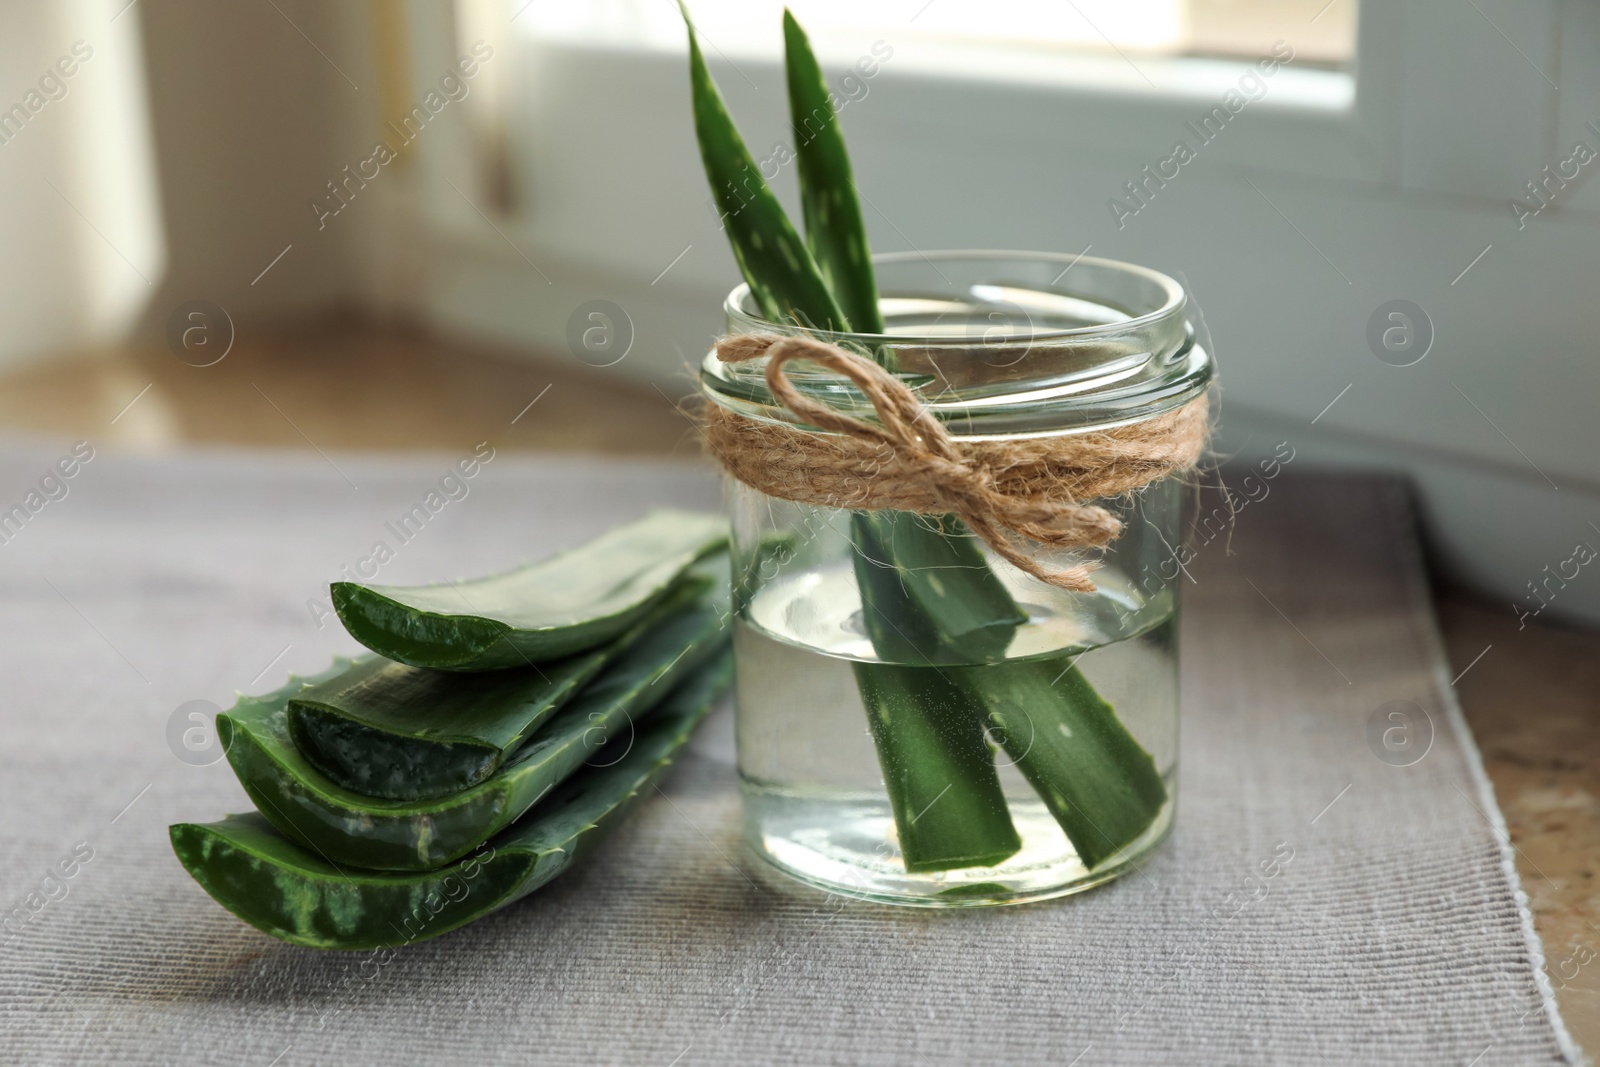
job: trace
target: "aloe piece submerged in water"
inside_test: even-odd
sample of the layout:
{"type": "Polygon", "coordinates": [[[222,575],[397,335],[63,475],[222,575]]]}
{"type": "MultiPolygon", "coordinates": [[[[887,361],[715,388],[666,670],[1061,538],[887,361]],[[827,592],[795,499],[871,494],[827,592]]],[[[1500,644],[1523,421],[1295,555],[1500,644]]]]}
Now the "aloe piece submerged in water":
{"type": "Polygon", "coordinates": [[[967,693],[944,677],[939,669],[855,662],[854,669],[895,817],[902,860],[908,872],[928,872],[996,864],[1016,853],[1022,845],[1011,819],[982,721],[974,714],[967,693]]]}
{"type": "Polygon", "coordinates": [[[495,672],[462,673],[428,670],[373,657],[357,662],[341,675],[312,684],[288,699],[288,731],[304,758],[339,786],[366,796],[397,800],[421,800],[454,794],[483,782],[548,719],[608,664],[658,626],[684,612],[705,590],[716,589],[716,604],[727,605],[726,566],[714,567],[715,577],[701,564],[628,631],[602,648],[546,664],[495,672]]]}
{"type": "Polygon", "coordinates": [[[1167,800],[1167,790],[1153,759],[1119,720],[1114,711],[1073,664],[1074,657],[1051,657],[992,665],[943,669],[946,676],[986,711],[991,731],[1064,831],[1086,868],[1094,868],[1136,840],[1154,821],[1167,800]]]}
{"type": "MultiPolygon", "coordinates": [[[[725,646],[728,636],[726,610],[702,604],[671,617],[634,645],[548,722],[489,779],[467,790],[434,801],[380,801],[347,790],[320,774],[292,744],[285,705],[302,684],[298,681],[263,697],[245,697],[217,719],[218,731],[233,769],[253,803],[277,830],[318,855],[338,863],[379,870],[429,870],[457,860],[508,825],[584,764],[603,765],[618,757],[596,751],[613,738],[625,747],[632,732],[683,679],[690,677],[725,646]]],[[[344,667],[341,663],[309,682],[336,676],[344,667]]]]}
{"type": "Polygon", "coordinates": [[[997,864],[1019,851],[1022,844],[1011,820],[985,731],[982,713],[963,688],[953,683],[938,664],[961,654],[961,640],[989,655],[1004,650],[1021,616],[1009,594],[977,556],[979,583],[967,586],[970,540],[944,536],[921,525],[935,520],[905,512],[853,512],[854,567],[863,606],[862,620],[880,662],[852,664],[894,817],[902,860],[909,872],[926,872],[997,864]],[[928,601],[942,607],[947,622],[960,622],[961,635],[953,637],[923,605],[928,601]],[[964,599],[945,595],[953,587],[971,594],[964,599]]]}
{"type": "Polygon", "coordinates": [[[664,772],[728,682],[732,658],[725,653],[669,695],[663,706],[639,727],[626,754],[609,766],[588,768],[571,777],[513,825],[462,860],[434,870],[404,874],[369,871],[332,862],[292,843],[258,814],[229,816],[216,824],[175,824],[168,830],[175,853],[194,879],[216,900],[242,920],[272,936],[294,944],[323,949],[367,949],[393,947],[431,939],[510,904],[550,881],[591,850],[664,772]]]}
{"type": "MultiPolygon", "coordinates": [[[[866,628],[881,662],[853,665],[894,816],[903,864],[909,872],[925,872],[998,864],[1021,849],[984,732],[981,710],[937,670],[909,665],[982,662],[1002,657],[1018,624],[1027,621],[962,524],[955,516],[925,516],[893,511],[857,511],[851,517],[854,564],[866,628]]],[[[826,282],[858,333],[884,332],[868,241],[848,153],[822,72],[803,29],[785,10],[786,71],[807,240],[826,282]]],[[[879,346],[873,357],[894,370],[890,349],[879,346]]]]}
{"type": "MultiPolygon", "coordinates": [[[[810,245],[800,247],[793,226],[752,160],[703,62],[686,10],[690,48],[690,76],[697,135],[709,182],[723,209],[725,228],[743,276],[763,314],[775,321],[845,330],[882,328],[868,246],[838,120],[804,34],[790,17],[785,24],[790,103],[810,245]],[[846,318],[840,306],[872,309],[861,324],[846,318]],[[836,301],[827,281],[850,289],[836,301]],[[825,281],[819,259],[831,274],[825,281]]],[[[967,708],[961,729],[927,729],[905,714],[925,688],[907,682],[916,676],[889,664],[859,664],[854,668],[873,730],[908,870],[938,870],[968,864],[976,854],[1002,860],[1020,847],[991,764],[988,775],[971,779],[967,788],[928,809],[917,802],[950,785],[949,767],[973,767],[971,739],[983,730],[977,709],[967,708]],[[985,846],[974,841],[986,826],[994,835],[985,846]]],[[[926,650],[939,644],[935,620],[894,607],[906,598],[889,554],[896,536],[934,556],[939,547],[926,544],[942,535],[919,527],[917,517],[907,515],[903,530],[887,515],[859,513],[852,516],[859,579],[875,646],[884,659],[930,662],[926,650]]],[[[960,603],[963,581],[954,580],[947,608],[965,619],[963,630],[1003,649],[1019,614],[1002,587],[997,602],[987,586],[974,590],[972,603],[960,603]]],[[[985,566],[973,579],[997,584],[985,566]]],[[[947,547],[946,555],[962,555],[964,546],[947,547]]],[[[952,704],[950,715],[963,716],[962,709],[952,704]]]]}
{"type": "Polygon", "coordinates": [[[1028,618],[990,567],[976,541],[956,516],[922,515],[899,511],[854,512],[851,517],[855,573],[863,601],[864,619],[880,659],[905,664],[970,664],[1002,660],[1018,626],[1028,618]]]}
{"type": "MultiPolygon", "coordinates": [[[[992,815],[998,783],[978,765],[972,740],[986,724],[1065,832],[1087,867],[1095,868],[1148,829],[1166,800],[1166,789],[1151,758],[1067,657],[1003,662],[1016,627],[1028,621],[965,527],[955,516],[921,516],[890,510],[852,514],[855,565],[867,626],[879,657],[903,664],[990,664],[936,669],[857,664],[856,673],[874,730],[908,870],[945,869],[967,845],[980,856],[985,834],[996,856],[1015,831],[992,815]],[[879,719],[910,697],[931,709],[920,732],[903,724],[886,732],[879,719]],[[929,809],[922,806],[928,793],[963,764],[970,767],[971,796],[958,797],[954,787],[929,809]],[[938,744],[925,747],[931,725],[943,732],[938,744]],[[926,826],[945,805],[944,826],[926,826]],[[965,747],[967,764],[953,763],[965,747]],[[921,751],[909,770],[906,756],[921,751]],[[963,704],[973,721],[961,718],[963,704]]],[[[847,152],[814,56],[799,25],[786,11],[784,22],[791,107],[808,241],[839,303],[863,332],[881,332],[876,289],[847,152]]]]}
{"type": "Polygon", "coordinates": [[[344,626],[355,639],[384,657],[414,666],[459,671],[482,671],[526,666],[592,649],[620,636],[666,595],[692,563],[726,545],[727,527],[723,518],[677,510],[662,510],[611,531],[581,547],[525,567],[485,578],[425,586],[372,586],[340,581],[331,585],[332,602],[344,626]]]}
{"type": "MultiPolygon", "coordinates": [[[[955,517],[866,510],[850,516],[857,582],[874,651],[887,662],[853,665],[876,744],[907,870],[933,871],[960,866],[963,855],[998,863],[1019,847],[993,767],[980,768],[974,741],[987,726],[1010,742],[1035,722],[1055,733],[1050,745],[1010,755],[1091,868],[1142,834],[1164,803],[1165,791],[1149,757],[1079,672],[1070,687],[1049,686],[1072,661],[1052,656],[1049,667],[1002,660],[1016,627],[1027,620],[970,535],[955,517]],[[965,768],[968,790],[939,793],[954,780],[953,768],[965,768]],[[904,713],[921,700],[936,709],[922,722],[904,713]]],[[[762,246],[768,232],[794,232],[759,176],[700,59],[691,25],[691,79],[701,151],[714,192],[720,196],[744,176],[758,211],[728,211],[724,221],[743,275],[765,316],[775,320],[869,332],[882,330],[870,254],[848,155],[819,67],[800,26],[785,14],[786,69],[809,253],[774,267],[742,250],[762,246]]],[[[879,347],[872,356],[894,370],[888,351],[879,347]]]]}

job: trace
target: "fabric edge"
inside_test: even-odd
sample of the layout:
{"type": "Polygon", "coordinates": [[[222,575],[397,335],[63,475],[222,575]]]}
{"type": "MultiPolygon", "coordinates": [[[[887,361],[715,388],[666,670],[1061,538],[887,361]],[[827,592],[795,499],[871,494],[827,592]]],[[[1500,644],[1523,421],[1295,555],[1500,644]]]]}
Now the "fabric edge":
{"type": "Polygon", "coordinates": [[[1479,750],[1448,674],[1448,656],[1435,612],[1418,525],[1413,491],[1408,481],[1393,480],[1385,497],[1397,513],[1395,522],[1415,565],[1408,569],[1409,592],[1423,607],[1422,636],[1429,647],[1432,679],[1453,734],[1461,748],[1481,809],[1489,823],[1499,850],[1502,871],[1509,884],[1532,967],[1535,986],[1561,1055],[1574,1067],[1588,1067],[1592,1062],[1573,1039],[1564,1022],[1546,967],[1546,956],[1515,861],[1515,850],[1479,750]]]}

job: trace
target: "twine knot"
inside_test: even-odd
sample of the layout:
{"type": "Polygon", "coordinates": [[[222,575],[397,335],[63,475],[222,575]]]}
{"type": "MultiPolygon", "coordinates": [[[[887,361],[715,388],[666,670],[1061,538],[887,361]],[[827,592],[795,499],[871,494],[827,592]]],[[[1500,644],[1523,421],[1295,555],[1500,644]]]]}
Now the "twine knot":
{"type": "Polygon", "coordinates": [[[1093,592],[1092,562],[1051,570],[1016,542],[1018,538],[1052,548],[1075,550],[1107,546],[1122,533],[1122,521],[1112,512],[1089,501],[1120,496],[1196,463],[1207,438],[1207,401],[1203,395],[1180,408],[1129,426],[1039,438],[959,442],[897,376],[865,357],[805,336],[742,334],[719,338],[715,352],[723,362],[742,362],[766,356],[765,379],[772,396],[800,420],[824,433],[748,418],[711,403],[704,416],[707,441],[729,473],[746,485],[776,498],[837,508],[865,510],[895,509],[923,514],[954,514],[1001,558],[1040,580],[1067,590],[1093,592]],[[857,419],[799,392],[784,370],[795,359],[805,359],[849,379],[872,403],[878,422],[857,419]]]}

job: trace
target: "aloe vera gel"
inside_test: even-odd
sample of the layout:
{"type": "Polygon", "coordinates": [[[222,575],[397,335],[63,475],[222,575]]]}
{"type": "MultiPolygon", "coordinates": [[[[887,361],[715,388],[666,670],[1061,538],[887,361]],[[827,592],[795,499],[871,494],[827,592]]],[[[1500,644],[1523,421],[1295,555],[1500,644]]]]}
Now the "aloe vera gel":
{"type": "MultiPolygon", "coordinates": [[[[728,479],[734,575],[738,752],[748,838],[759,855],[806,882],[876,900],[932,906],[966,906],[1035,900],[1085,889],[1126,872],[1167,835],[1174,817],[1179,706],[1177,609],[1184,573],[1181,478],[1169,477],[1099,503],[1120,520],[1122,533],[1103,550],[1055,555],[1061,565],[1096,558],[1092,593],[1055,588],[1001,560],[950,516],[833,508],[778,499],[728,479]]],[[[1210,379],[1211,361],[1184,324],[1182,288],[1168,278],[1124,264],[1043,254],[935,253],[876,258],[885,332],[873,339],[958,439],[998,439],[1083,434],[1156,416],[1197,396],[1210,379]]],[[[752,418],[796,424],[795,416],[771,398],[759,369],[712,358],[705,361],[701,383],[710,400],[752,418]]],[[[783,332],[740,287],[728,299],[730,333],[783,332]]],[[[810,374],[800,388],[843,409],[872,412],[836,380],[810,374]]],[[[866,347],[863,338],[811,333],[841,346],[866,347]]]]}

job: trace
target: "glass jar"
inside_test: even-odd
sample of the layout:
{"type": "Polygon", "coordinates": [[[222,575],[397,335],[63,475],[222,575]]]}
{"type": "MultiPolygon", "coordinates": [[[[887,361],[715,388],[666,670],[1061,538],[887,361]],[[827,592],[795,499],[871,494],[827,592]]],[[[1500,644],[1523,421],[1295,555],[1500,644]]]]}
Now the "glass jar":
{"type": "MultiPolygon", "coordinates": [[[[748,838],[758,854],[796,878],[822,888],[885,902],[932,906],[971,906],[1036,900],[1086,889],[1122,874],[1166,837],[1174,814],[1179,701],[1176,615],[1181,571],[1181,480],[1174,475],[1100,504],[1122,520],[1121,536],[1094,554],[1093,593],[1071,592],[1046,583],[1000,560],[953,517],[837,509],[776,499],[728,478],[733,550],[738,757],[748,838]]],[[[1213,366],[1186,319],[1187,296],[1175,280],[1114,261],[1039,253],[943,252],[876,256],[884,335],[809,334],[884,361],[958,440],[998,440],[1088,433],[1151,419],[1196,399],[1209,384],[1213,366]]],[[[710,401],[749,418],[801,426],[767,391],[763,360],[725,364],[712,353],[702,365],[702,386],[710,401]]],[[[871,404],[850,382],[809,363],[789,363],[787,376],[801,391],[859,419],[873,418],[871,404]]],[[[746,285],[738,287],[725,304],[729,333],[796,333],[796,327],[763,321],[746,285]]],[[[1050,566],[1082,562],[1088,554],[1042,552],[1050,566]]]]}

